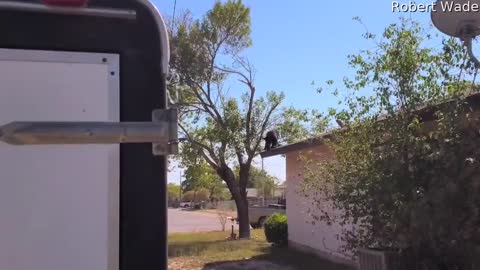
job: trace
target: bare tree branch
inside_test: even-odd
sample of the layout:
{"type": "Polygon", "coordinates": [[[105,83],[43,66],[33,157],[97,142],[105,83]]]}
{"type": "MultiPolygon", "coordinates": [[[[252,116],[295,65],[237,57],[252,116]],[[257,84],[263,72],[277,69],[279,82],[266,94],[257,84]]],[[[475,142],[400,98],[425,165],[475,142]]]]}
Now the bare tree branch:
{"type": "Polygon", "coordinates": [[[218,164],[215,163],[204,151],[200,151],[200,153],[207,163],[211,166],[212,166],[212,168],[216,169],[218,168],[218,164]]]}
{"type": "Polygon", "coordinates": [[[252,131],[251,127],[252,117],[253,104],[254,104],[256,88],[253,84],[253,68],[249,63],[245,63],[241,58],[237,58],[237,62],[240,64],[247,74],[236,70],[226,68],[222,68],[217,66],[215,68],[223,72],[234,74],[239,76],[243,79],[239,79],[239,81],[246,85],[249,90],[249,99],[246,120],[246,130],[245,147],[248,153],[252,151],[251,145],[252,143],[252,131]]]}
{"type": "Polygon", "coordinates": [[[196,87],[192,88],[193,92],[203,106],[206,112],[221,125],[225,127],[225,124],[222,117],[218,111],[210,97],[208,97],[207,93],[199,83],[192,80],[192,82],[196,87]],[[200,92],[198,91],[196,90],[200,90],[200,92]],[[206,100],[204,98],[205,96],[206,100]]]}
{"type": "Polygon", "coordinates": [[[231,69],[219,67],[220,66],[215,66],[215,69],[217,69],[221,71],[226,73],[235,74],[241,77],[242,77],[243,80],[248,82],[249,81],[249,77],[246,76],[246,75],[239,71],[231,69]]]}
{"type": "MultiPolygon", "coordinates": [[[[267,126],[269,123],[270,118],[273,113],[278,107],[281,104],[278,102],[274,104],[273,104],[269,110],[268,111],[267,115],[264,119],[263,123],[260,130],[260,134],[262,134],[263,135],[266,130],[267,126]]],[[[249,159],[252,160],[255,155],[255,152],[258,148],[261,142],[263,136],[259,136],[258,135],[257,140],[253,149],[249,154],[249,159]]]]}
{"type": "Polygon", "coordinates": [[[184,104],[174,104],[177,106],[184,109],[181,110],[182,113],[187,112],[197,112],[199,111],[204,112],[206,113],[205,109],[196,105],[183,103],[184,104]]]}

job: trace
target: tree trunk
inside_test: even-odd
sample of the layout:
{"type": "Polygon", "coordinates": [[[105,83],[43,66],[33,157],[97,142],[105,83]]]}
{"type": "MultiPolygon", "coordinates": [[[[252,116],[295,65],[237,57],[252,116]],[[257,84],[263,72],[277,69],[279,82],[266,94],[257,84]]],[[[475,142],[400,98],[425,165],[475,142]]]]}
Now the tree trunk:
{"type": "Polygon", "coordinates": [[[248,206],[248,202],[245,196],[245,199],[241,199],[240,202],[236,202],[237,208],[237,212],[239,220],[239,237],[242,239],[250,239],[250,228],[248,206]]]}
{"type": "Polygon", "coordinates": [[[224,165],[217,170],[217,172],[221,178],[225,181],[230,192],[236,204],[239,224],[239,239],[250,239],[250,226],[248,212],[248,201],[246,195],[246,190],[244,187],[242,191],[242,189],[237,182],[234,174],[232,170],[228,166],[224,165]]]}
{"type": "MultiPolygon", "coordinates": [[[[244,239],[250,239],[250,227],[248,211],[248,201],[246,197],[246,193],[245,191],[245,196],[242,196],[241,191],[238,187],[234,181],[234,190],[230,190],[235,201],[237,209],[237,213],[239,224],[239,238],[244,239]]],[[[230,184],[229,186],[228,184],[229,188],[230,189],[230,184]]]]}
{"type": "Polygon", "coordinates": [[[237,204],[239,220],[245,220],[239,223],[239,230],[240,236],[243,232],[245,236],[244,238],[250,238],[250,232],[249,211],[249,207],[247,198],[247,194],[246,190],[248,182],[250,170],[250,164],[240,164],[239,178],[239,188],[240,202],[237,204]]]}

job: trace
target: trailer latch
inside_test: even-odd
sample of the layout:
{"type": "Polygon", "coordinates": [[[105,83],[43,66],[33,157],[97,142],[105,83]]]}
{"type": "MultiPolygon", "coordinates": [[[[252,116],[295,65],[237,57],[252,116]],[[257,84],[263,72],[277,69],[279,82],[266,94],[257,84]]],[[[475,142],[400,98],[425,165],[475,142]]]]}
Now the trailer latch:
{"type": "Polygon", "coordinates": [[[13,145],[51,145],[74,144],[110,144],[133,143],[152,143],[152,151],[154,155],[163,155],[178,154],[178,114],[176,108],[163,110],[159,109],[152,112],[152,122],[57,122],[53,121],[49,122],[23,122],[15,121],[0,127],[0,141],[13,145]]]}

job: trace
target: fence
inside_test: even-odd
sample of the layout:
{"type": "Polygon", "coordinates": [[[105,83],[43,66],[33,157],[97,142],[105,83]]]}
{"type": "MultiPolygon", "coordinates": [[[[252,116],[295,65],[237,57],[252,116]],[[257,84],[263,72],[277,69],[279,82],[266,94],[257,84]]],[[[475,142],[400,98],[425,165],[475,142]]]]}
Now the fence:
{"type": "MultiPolygon", "coordinates": [[[[236,206],[235,201],[231,200],[227,201],[207,202],[202,206],[207,209],[214,209],[221,208],[227,210],[236,211],[236,206]]],[[[267,206],[270,204],[276,204],[283,203],[277,199],[273,199],[253,198],[249,198],[248,201],[249,206],[267,206]]]]}
{"type": "Polygon", "coordinates": [[[279,204],[280,202],[281,201],[277,198],[268,199],[258,198],[250,198],[248,199],[249,203],[249,206],[267,206],[270,204],[279,204]]]}

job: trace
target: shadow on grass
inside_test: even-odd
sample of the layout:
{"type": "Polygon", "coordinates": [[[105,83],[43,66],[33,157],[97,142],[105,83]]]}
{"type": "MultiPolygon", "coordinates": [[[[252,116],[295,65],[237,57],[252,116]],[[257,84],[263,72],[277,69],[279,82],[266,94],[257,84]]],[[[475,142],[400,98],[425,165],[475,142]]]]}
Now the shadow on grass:
{"type": "Polygon", "coordinates": [[[279,266],[286,266],[293,269],[310,270],[354,270],[355,268],[341,264],[338,264],[324,260],[315,255],[298,251],[287,247],[280,247],[271,246],[267,247],[263,247],[263,254],[261,255],[255,256],[247,260],[229,261],[223,261],[206,264],[202,269],[206,270],[217,269],[238,269],[231,266],[238,262],[238,266],[249,261],[264,261],[272,263],[279,266]],[[223,268],[222,265],[229,266],[223,268]]]}
{"type": "Polygon", "coordinates": [[[219,241],[205,242],[185,243],[181,243],[169,244],[168,249],[168,256],[171,257],[192,256],[196,256],[201,255],[202,251],[214,249],[220,251],[227,251],[228,245],[225,244],[226,242],[222,240],[217,240],[219,241]]]}
{"type": "Polygon", "coordinates": [[[263,248],[265,244],[262,242],[253,240],[246,242],[238,241],[234,241],[218,240],[216,241],[203,241],[184,243],[173,243],[169,244],[168,251],[168,256],[171,258],[186,256],[198,256],[206,254],[219,253],[227,253],[236,251],[248,248],[258,249],[263,248]]]}

